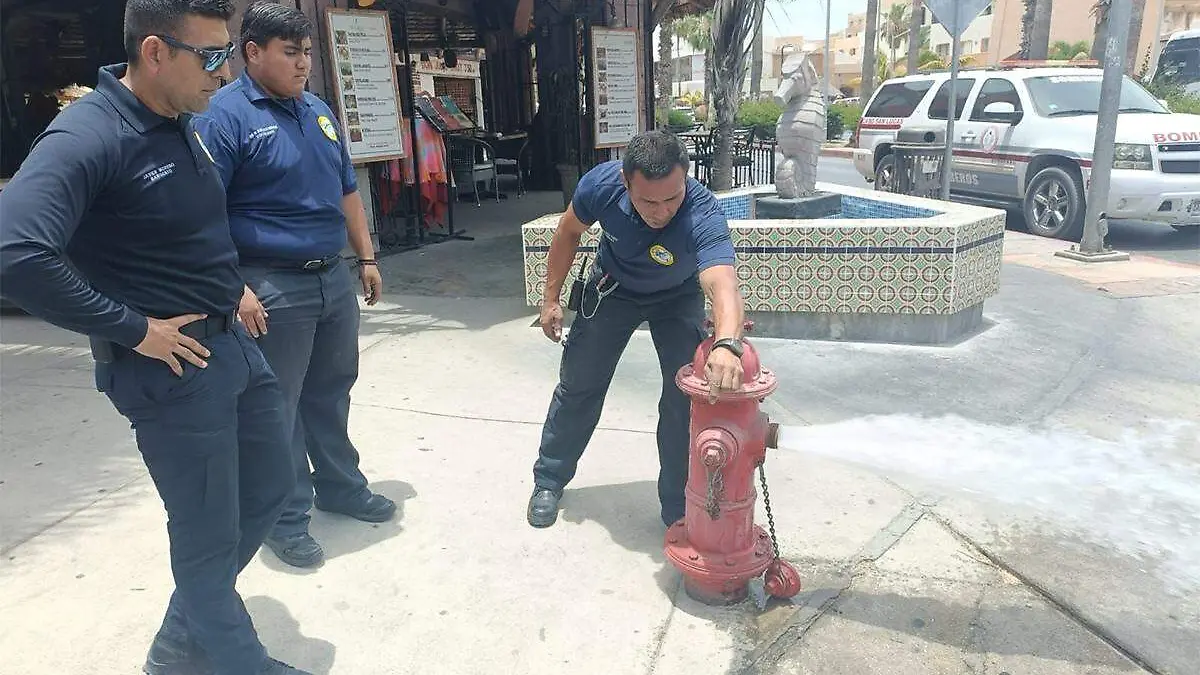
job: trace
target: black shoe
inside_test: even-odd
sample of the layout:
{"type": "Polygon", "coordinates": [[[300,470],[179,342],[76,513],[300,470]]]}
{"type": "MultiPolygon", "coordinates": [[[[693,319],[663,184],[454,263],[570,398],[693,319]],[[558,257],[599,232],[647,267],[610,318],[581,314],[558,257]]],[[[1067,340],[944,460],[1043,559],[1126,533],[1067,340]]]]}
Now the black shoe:
{"type": "Polygon", "coordinates": [[[203,651],[188,638],[160,634],[155,637],[150,648],[142,671],[148,675],[211,675],[215,672],[203,651]]]}
{"type": "Polygon", "coordinates": [[[304,568],[316,566],[324,560],[324,554],[320,545],[307,533],[279,538],[270,537],[265,540],[265,545],[276,554],[279,559],[291,566],[304,568]]]}
{"type": "Polygon", "coordinates": [[[671,508],[663,507],[660,514],[663,523],[668,527],[672,526],[676,522],[683,519],[685,515],[685,511],[682,507],[678,508],[672,507],[671,508]]]}
{"type": "Polygon", "coordinates": [[[313,501],[316,508],[323,511],[345,515],[368,523],[380,523],[390,520],[396,512],[396,503],[388,498],[378,494],[372,494],[366,501],[354,506],[337,505],[323,503],[319,497],[313,501]]]}
{"type": "Polygon", "coordinates": [[[269,658],[263,666],[255,675],[312,675],[311,673],[296,668],[275,659],[269,658]]]}
{"type": "Polygon", "coordinates": [[[533,493],[529,501],[527,512],[527,518],[530,525],[539,528],[549,527],[556,522],[558,514],[558,504],[562,496],[562,492],[539,487],[534,489],[533,493]]]}

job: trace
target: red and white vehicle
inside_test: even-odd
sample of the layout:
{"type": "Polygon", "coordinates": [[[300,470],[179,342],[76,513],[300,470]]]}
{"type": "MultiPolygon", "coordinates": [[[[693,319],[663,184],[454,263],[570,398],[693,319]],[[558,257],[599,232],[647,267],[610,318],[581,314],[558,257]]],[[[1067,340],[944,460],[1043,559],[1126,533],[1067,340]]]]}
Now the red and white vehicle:
{"type": "MultiPolygon", "coordinates": [[[[1053,67],[1043,64],[1010,64],[995,68],[962,71],[958,79],[950,186],[952,195],[964,200],[1023,209],[1031,233],[1076,240],[1082,231],[1096,132],[1102,71],[1094,67],[1053,67]]],[[[1136,82],[1126,76],[1122,86],[1114,162],[1105,214],[1111,219],[1165,222],[1179,229],[1200,227],[1200,116],[1174,113],[1136,82]]],[[[938,72],[889,79],[871,97],[855,134],[854,162],[857,170],[879,189],[888,189],[895,166],[891,148],[901,127],[944,127],[949,113],[949,72],[938,72]]]]}

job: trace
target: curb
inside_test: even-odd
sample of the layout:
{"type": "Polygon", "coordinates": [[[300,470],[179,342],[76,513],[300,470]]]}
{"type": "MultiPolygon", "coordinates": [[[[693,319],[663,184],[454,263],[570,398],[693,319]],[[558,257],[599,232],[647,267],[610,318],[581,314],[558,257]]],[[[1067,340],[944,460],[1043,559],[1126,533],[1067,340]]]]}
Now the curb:
{"type": "Polygon", "coordinates": [[[825,157],[831,157],[847,159],[852,159],[854,150],[853,148],[841,147],[823,147],[820,152],[820,156],[825,157]]]}

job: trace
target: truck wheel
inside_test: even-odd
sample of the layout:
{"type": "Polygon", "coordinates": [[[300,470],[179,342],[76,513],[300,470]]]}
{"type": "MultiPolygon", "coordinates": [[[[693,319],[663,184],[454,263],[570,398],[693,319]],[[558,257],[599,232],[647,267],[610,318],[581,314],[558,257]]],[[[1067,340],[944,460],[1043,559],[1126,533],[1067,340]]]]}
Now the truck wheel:
{"type": "Polygon", "coordinates": [[[892,190],[892,186],[895,179],[896,164],[894,155],[890,153],[880,158],[875,168],[875,179],[874,184],[875,190],[888,192],[892,190]]]}
{"type": "Polygon", "coordinates": [[[1072,240],[1078,240],[1082,234],[1085,211],[1085,198],[1080,179],[1062,167],[1050,166],[1039,171],[1030,183],[1023,203],[1023,214],[1029,231],[1040,236],[1072,240]]]}

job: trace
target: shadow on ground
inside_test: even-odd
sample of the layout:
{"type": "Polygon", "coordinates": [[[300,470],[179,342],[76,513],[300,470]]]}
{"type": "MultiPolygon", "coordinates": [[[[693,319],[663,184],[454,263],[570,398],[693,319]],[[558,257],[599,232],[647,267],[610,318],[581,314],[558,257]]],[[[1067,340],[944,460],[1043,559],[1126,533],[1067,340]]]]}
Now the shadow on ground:
{"type": "Polygon", "coordinates": [[[317,675],[328,675],[334,664],[336,649],[335,645],[319,638],[304,635],[302,628],[284,604],[273,598],[265,596],[254,596],[245,599],[244,603],[253,620],[256,629],[270,656],[317,675]],[[280,645],[287,645],[286,650],[280,645]]]}

